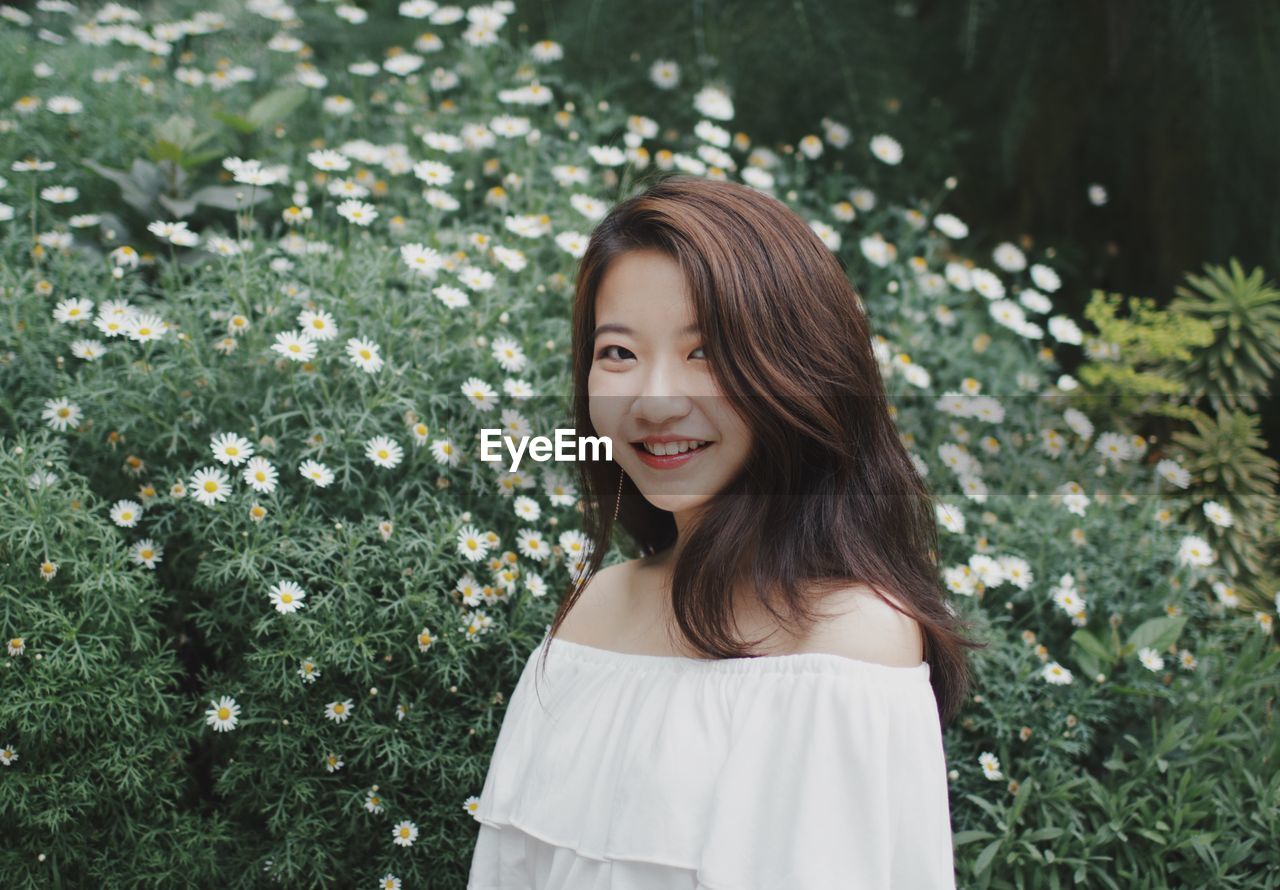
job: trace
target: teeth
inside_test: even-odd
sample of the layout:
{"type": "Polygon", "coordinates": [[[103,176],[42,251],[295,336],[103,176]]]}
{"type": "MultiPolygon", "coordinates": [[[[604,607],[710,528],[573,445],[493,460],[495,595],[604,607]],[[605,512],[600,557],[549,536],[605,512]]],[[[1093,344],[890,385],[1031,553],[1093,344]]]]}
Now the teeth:
{"type": "Polygon", "coordinates": [[[642,443],[643,446],[649,453],[660,456],[665,456],[679,454],[709,444],[705,442],[690,440],[685,441],[657,444],[642,443]]]}

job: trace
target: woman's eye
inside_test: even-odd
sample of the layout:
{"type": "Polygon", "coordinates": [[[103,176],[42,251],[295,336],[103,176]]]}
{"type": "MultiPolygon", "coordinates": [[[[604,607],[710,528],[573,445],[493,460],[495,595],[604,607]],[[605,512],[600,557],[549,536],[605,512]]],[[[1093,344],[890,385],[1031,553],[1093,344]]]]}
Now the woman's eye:
{"type": "MultiPolygon", "coordinates": [[[[699,347],[693,351],[696,353],[701,352],[702,352],[704,348],[703,347],[699,347]]],[[[705,354],[701,357],[706,358],[705,354]]]]}
{"type": "Polygon", "coordinates": [[[610,350],[619,350],[630,353],[623,347],[615,345],[610,345],[601,349],[597,356],[598,359],[614,359],[621,360],[621,356],[617,356],[609,355],[610,350]]]}

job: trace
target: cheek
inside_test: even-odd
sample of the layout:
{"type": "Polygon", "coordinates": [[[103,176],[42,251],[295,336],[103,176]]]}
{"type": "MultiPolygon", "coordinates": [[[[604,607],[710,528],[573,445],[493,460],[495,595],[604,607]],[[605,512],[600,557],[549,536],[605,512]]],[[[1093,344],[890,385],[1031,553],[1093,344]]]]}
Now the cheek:
{"type": "Polygon", "coordinates": [[[622,400],[612,396],[603,388],[589,384],[588,391],[589,416],[596,433],[603,435],[611,435],[619,422],[618,411],[622,400]]]}

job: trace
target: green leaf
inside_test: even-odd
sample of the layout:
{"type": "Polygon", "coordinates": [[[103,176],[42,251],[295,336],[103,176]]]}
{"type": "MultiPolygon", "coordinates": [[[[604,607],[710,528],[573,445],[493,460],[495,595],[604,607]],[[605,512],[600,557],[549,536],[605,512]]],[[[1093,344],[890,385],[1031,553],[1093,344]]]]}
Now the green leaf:
{"type": "Polygon", "coordinates": [[[190,196],[192,202],[227,210],[239,211],[271,199],[272,194],[269,188],[259,186],[255,191],[250,185],[238,185],[234,187],[220,186],[208,186],[199,190],[190,196]]]}
{"type": "Polygon", "coordinates": [[[167,140],[159,140],[148,148],[148,155],[151,160],[158,162],[165,161],[180,162],[183,156],[183,148],[175,143],[167,140]]]}
{"type": "Polygon", "coordinates": [[[1163,652],[1176,642],[1187,620],[1187,615],[1167,616],[1151,619],[1138,626],[1129,637],[1124,646],[1124,654],[1127,655],[1147,647],[1163,652]]]}
{"type": "Polygon", "coordinates": [[[279,89],[267,94],[252,105],[245,118],[258,129],[282,119],[304,102],[308,92],[306,88],[299,86],[292,86],[279,89]]]}
{"type": "Polygon", "coordinates": [[[192,214],[195,210],[197,205],[196,201],[189,199],[172,198],[164,195],[159,195],[157,198],[158,202],[170,212],[175,217],[179,219],[184,219],[192,214]]]}
{"type": "Polygon", "coordinates": [[[226,124],[242,134],[252,134],[257,128],[255,124],[244,117],[232,113],[222,112],[213,112],[212,116],[216,119],[226,124]]]}
{"type": "Polygon", "coordinates": [[[980,840],[990,839],[995,836],[992,833],[979,830],[967,830],[953,834],[952,841],[954,847],[959,847],[980,840]]]}
{"type": "Polygon", "coordinates": [[[1034,784],[1034,779],[1028,778],[1020,784],[1008,819],[1010,825],[1016,824],[1023,810],[1030,799],[1031,794],[1031,790],[1034,784]]]}
{"type": "Polygon", "coordinates": [[[149,162],[141,159],[135,159],[129,172],[108,168],[90,160],[82,160],[83,164],[95,172],[111,180],[121,187],[121,198],[131,206],[145,214],[151,213],[157,196],[163,187],[163,179],[157,167],[149,162]]]}
{"type": "Polygon", "coordinates": [[[985,872],[990,866],[992,861],[1003,844],[1003,839],[998,839],[989,844],[979,855],[974,863],[974,875],[979,876],[985,872]]]}
{"type": "Polygon", "coordinates": [[[1097,659],[1106,664],[1112,663],[1116,656],[1114,652],[1110,650],[1088,630],[1082,628],[1072,633],[1071,640],[1082,649],[1097,659]]]}

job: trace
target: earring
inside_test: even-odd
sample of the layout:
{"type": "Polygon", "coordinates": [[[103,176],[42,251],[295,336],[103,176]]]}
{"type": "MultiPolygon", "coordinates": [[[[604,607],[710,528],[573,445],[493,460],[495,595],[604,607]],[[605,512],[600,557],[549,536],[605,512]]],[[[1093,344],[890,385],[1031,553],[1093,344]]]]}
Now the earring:
{"type": "Polygon", "coordinates": [[[620,475],[618,493],[613,520],[615,522],[617,521],[620,510],[620,506],[622,497],[623,484],[625,477],[625,469],[620,467],[620,475]]]}

